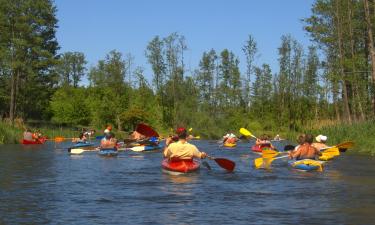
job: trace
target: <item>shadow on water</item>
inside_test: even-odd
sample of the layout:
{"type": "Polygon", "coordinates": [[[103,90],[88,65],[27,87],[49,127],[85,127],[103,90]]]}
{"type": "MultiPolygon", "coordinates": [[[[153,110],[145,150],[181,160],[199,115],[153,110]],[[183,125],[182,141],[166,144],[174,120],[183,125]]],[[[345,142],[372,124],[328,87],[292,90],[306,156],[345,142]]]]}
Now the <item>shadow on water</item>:
{"type": "MultiPolygon", "coordinates": [[[[359,224],[372,224],[375,219],[375,158],[343,155],[336,160],[329,162],[322,173],[315,172],[311,173],[298,171],[288,168],[286,160],[281,159],[274,162],[271,170],[254,170],[252,161],[259,156],[250,152],[251,143],[240,142],[234,149],[220,147],[217,142],[195,141],[197,147],[213,156],[227,158],[236,162],[235,173],[228,173],[211,160],[206,160],[212,170],[202,166],[199,172],[185,175],[172,176],[162,172],[160,164],[162,159],[161,152],[146,153],[128,152],[120,152],[118,157],[111,158],[99,157],[96,152],[89,152],[76,156],[68,155],[66,149],[71,143],[60,143],[56,149],[53,143],[37,146],[7,145],[1,146],[0,155],[0,223],[9,224],[184,224],[295,224],[299,223],[312,224],[359,224]]],[[[277,143],[277,148],[282,148],[283,143],[277,143]]]]}

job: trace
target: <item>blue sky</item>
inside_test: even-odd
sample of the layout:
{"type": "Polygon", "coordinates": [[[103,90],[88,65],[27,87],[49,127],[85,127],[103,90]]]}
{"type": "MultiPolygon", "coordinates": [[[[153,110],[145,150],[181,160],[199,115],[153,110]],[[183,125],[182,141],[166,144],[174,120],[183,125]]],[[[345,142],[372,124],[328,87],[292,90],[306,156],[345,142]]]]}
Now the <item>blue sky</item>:
{"type": "Polygon", "coordinates": [[[196,0],[135,0],[131,1],[121,0],[56,0],[58,24],[57,38],[61,47],[60,52],[73,51],[79,51],[84,53],[88,62],[88,67],[95,65],[99,59],[103,59],[108,52],[115,49],[125,54],[130,52],[135,58],[135,66],[141,66],[145,68],[146,77],[150,78],[152,73],[144,54],[148,42],[156,35],[164,37],[173,32],[177,32],[185,36],[189,50],[186,53],[186,63],[187,69],[195,70],[198,64],[203,52],[212,48],[219,52],[225,48],[231,50],[239,57],[241,72],[245,72],[245,57],[241,49],[250,33],[257,41],[260,55],[255,64],[269,63],[274,73],[278,71],[277,50],[280,44],[280,37],[284,34],[290,34],[306,47],[310,44],[309,37],[303,29],[301,19],[312,15],[310,10],[313,0],[196,0]]]}

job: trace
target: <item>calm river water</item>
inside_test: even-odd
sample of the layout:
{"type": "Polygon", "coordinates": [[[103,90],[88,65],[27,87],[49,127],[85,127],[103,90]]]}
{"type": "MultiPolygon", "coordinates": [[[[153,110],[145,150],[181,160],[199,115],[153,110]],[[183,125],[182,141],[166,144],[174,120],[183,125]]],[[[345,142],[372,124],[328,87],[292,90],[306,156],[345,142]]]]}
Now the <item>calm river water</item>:
{"type": "Polygon", "coordinates": [[[375,158],[361,156],[343,155],[327,164],[323,173],[313,172],[302,172],[290,169],[286,166],[286,162],[281,159],[274,162],[272,171],[256,170],[252,167],[252,160],[257,156],[249,151],[251,143],[240,143],[234,150],[221,147],[214,141],[196,141],[196,146],[214,156],[227,158],[235,161],[237,165],[234,173],[227,173],[213,161],[208,161],[213,170],[209,171],[204,167],[197,173],[186,175],[173,176],[162,173],[160,165],[162,157],[160,152],[148,153],[122,152],[115,158],[102,158],[94,152],[87,152],[79,156],[69,156],[66,149],[71,143],[62,143],[56,146],[52,143],[38,146],[6,145],[0,146],[0,224],[300,224],[375,224],[375,158]]]}

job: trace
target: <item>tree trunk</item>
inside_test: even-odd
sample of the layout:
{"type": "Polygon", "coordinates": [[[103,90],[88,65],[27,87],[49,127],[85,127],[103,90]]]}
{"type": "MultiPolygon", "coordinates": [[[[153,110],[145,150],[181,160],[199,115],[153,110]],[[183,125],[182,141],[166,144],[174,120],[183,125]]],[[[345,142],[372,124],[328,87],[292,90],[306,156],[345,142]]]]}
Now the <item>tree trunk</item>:
{"type": "Polygon", "coordinates": [[[16,75],[14,71],[12,71],[11,80],[11,86],[10,101],[10,105],[9,118],[11,123],[13,124],[14,120],[15,111],[16,97],[16,83],[17,83],[16,79],[16,75]]]}
{"type": "MultiPolygon", "coordinates": [[[[373,36],[372,29],[372,25],[370,16],[370,12],[369,7],[368,0],[364,0],[364,4],[365,18],[367,26],[368,41],[368,45],[369,49],[371,62],[372,88],[373,92],[374,92],[375,82],[375,52],[373,36]]],[[[374,115],[375,113],[375,93],[373,93],[372,94],[372,98],[373,110],[374,115]]]]}
{"type": "Polygon", "coordinates": [[[342,79],[342,87],[343,91],[342,96],[343,97],[344,111],[346,116],[345,120],[346,118],[350,124],[352,121],[350,109],[349,105],[348,92],[348,84],[346,80],[344,65],[344,58],[343,60],[344,55],[342,43],[343,38],[342,34],[340,17],[339,8],[339,2],[340,1],[336,0],[336,5],[337,29],[338,47],[339,49],[340,71],[342,79]]]}

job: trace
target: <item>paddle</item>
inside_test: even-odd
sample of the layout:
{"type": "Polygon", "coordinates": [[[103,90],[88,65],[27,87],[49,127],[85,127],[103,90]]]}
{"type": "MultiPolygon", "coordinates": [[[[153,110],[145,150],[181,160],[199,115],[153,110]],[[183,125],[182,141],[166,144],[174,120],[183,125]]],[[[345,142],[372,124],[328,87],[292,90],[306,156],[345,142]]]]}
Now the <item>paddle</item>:
{"type": "Polygon", "coordinates": [[[350,141],[346,141],[348,142],[345,142],[338,144],[334,146],[328,147],[321,149],[321,151],[324,150],[331,148],[334,148],[335,147],[339,149],[339,150],[341,149],[345,149],[345,150],[353,147],[354,146],[354,142],[350,141]]]}
{"type": "Polygon", "coordinates": [[[243,135],[247,137],[251,136],[252,137],[257,139],[258,138],[251,133],[251,132],[244,128],[240,128],[239,132],[243,135]]]}
{"type": "Polygon", "coordinates": [[[71,148],[73,149],[68,149],[68,152],[71,154],[81,154],[86,151],[98,151],[97,149],[91,150],[87,150],[80,148],[71,148]]]}
{"type": "Polygon", "coordinates": [[[66,138],[61,136],[57,136],[59,137],[56,137],[52,139],[44,139],[47,141],[64,142],[62,141],[66,140],[71,140],[75,138],[66,138]]]}
{"type": "Polygon", "coordinates": [[[235,163],[233,161],[223,158],[216,158],[209,156],[207,156],[208,159],[213,160],[221,167],[229,171],[230,172],[232,172],[233,171],[235,167],[235,163]]]}
{"type": "Polygon", "coordinates": [[[254,159],[254,164],[256,168],[261,168],[261,167],[265,168],[269,168],[273,160],[283,158],[288,157],[288,155],[286,155],[279,157],[273,158],[276,156],[282,153],[274,150],[269,149],[271,150],[263,150],[262,152],[262,156],[263,157],[254,159]]]}
{"type": "Polygon", "coordinates": [[[149,126],[145,124],[141,123],[137,125],[136,130],[139,133],[147,137],[159,137],[159,134],[149,126]]]}

